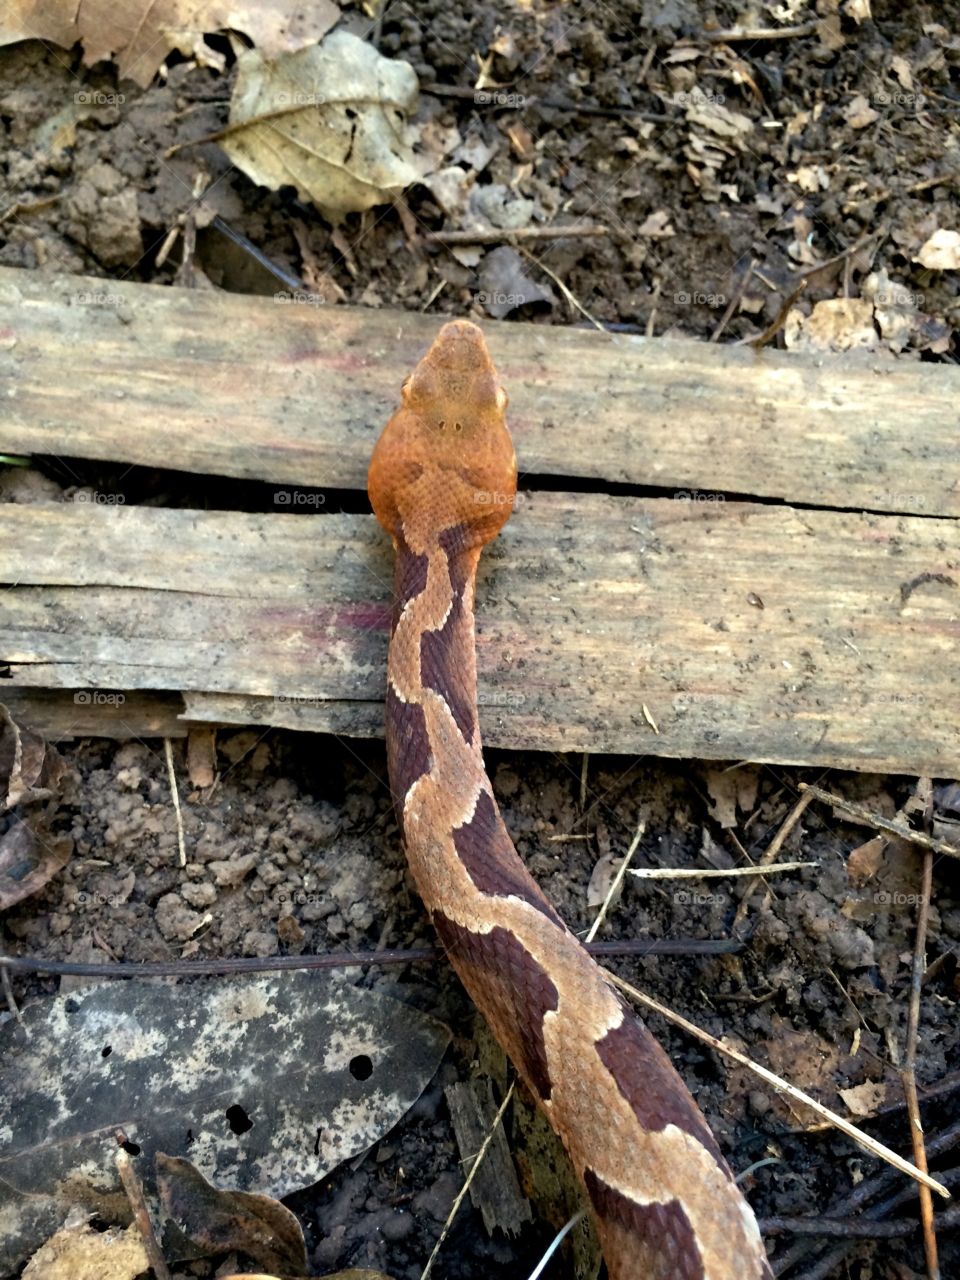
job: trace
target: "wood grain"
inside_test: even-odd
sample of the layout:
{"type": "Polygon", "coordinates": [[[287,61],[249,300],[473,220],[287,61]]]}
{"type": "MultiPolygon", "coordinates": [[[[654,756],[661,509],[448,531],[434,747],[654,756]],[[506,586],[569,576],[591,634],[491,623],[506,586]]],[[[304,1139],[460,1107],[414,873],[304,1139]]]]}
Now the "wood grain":
{"type": "MultiPolygon", "coordinates": [[[[955,520],[792,509],[760,504],[537,493],[526,497],[481,564],[478,600],[481,727],[489,746],[767,761],[954,776],[960,768],[960,526],[955,520]]],[[[372,516],[272,515],[61,505],[0,507],[0,583],[13,584],[0,592],[0,693],[57,688],[107,692],[160,691],[183,694],[189,720],[280,725],[364,736],[381,732],[391,554],[372,516]]]]}
{"type": "MultiPolygon", "coordinates": [[[[318,308],[278,300],[0,269],[0,376],[7,388],[0,452],[41,453],[108,460],[321,488],[363,487],[372,443],[395,403],[400,385],[437,330],[436,317],[344,307],[318,308]]],[[[813,357],[676,340],[616,336],[573,328],[490,322],[483,325],[511,400],[510,418],[523,475],[598,479],[691,494],[694,502],[714,493],[776,499],[817,507],[960,516],[960,485],[956,456],[960,369],[868,354],[813,357]]]]}

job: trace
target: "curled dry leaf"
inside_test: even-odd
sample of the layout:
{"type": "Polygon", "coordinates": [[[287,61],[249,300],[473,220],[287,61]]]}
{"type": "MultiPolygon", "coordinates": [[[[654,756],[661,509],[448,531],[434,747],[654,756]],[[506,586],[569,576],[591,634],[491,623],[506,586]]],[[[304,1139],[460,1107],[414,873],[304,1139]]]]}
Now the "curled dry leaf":
{"type": "MultiPolygon", "coordinates": [[[[17,902],[41,890],[67,863],[73,851],[72,839],[52,835],[48,827],[49,810],[37,807],[24,813],[7,812],[0,820],[0,910],[8,909],[17,902]]],[[[58,753],[38,734],[16,723],[4,706],[0,705],[0,815],[16,806],[28,806],[51,800],[59,786],[65,767],[58,753]]]]}
{"type": "Polygon", "coordinates": [[[296,1216],[276,1199],[261,1194],[222,1190],[208,1181],[190,1161],[157,1152],[155,1159],[158,1192],[164,1211],[179,1233],[205,1257],[237,1249],[260,1265],[300,1276],[306,1273],[306,1249],[302,1229],[296,1216]]]}
{"type": "Polygon", "coordinates": [[[338,222],[350,211],[361,211],[394,198],[419,177],[406,124],[416,105],[420,86],[410,64],[382,57],[372,46],[348,32],[335,31],[321,43],[275,60],[265,59],[258,49],[247,50],[238,60],[238,75],[230,110],[230,124],[220,141],[226,153],[252,180],[271,189],[293,185],[302,199],[312,201],[331,221],[338,222]]]}
{"type": "Polygon", "coordinates": [[[175,50],[208,63],[211,51],[201,49],[204,34],[229,29],[245,32],[266,57],[277,57],[318,41],[338,20],[341,12],[333,0],[314,0],[307,6],[294,6],[287,0],[259,0],[245,5],[223,0],[133,0],[120,10],[114,6],[65,0],[7,0],[0,14],[0,45],[28,39],[42,39],[67,48],[80,41],[83,45],[85,66],[116,58],[120,78],[129,78],[145,88],[169,54],[175,50]]]}
{"type": "Polygon", "coordinates": [[[65,767],[58,753],[38,734],[14,721],[5,707],[0,704],[0,812],[18,805],[51,798],[63,775],[65,767]]]}
{"type": "Polygon", "coordinates": [[[8,909],[17,902],[38,892],[68,863],[73,851],[73,841],[67,837],[52,837],[41,823],[31,826],[11,814],[6,830],[0,834],[0,911],[8,909]]]}
{"type": "Polygon", "coordinates": [[[495,318],[501,318],[517,308],[526,304],[539,303],[553,304],[556,298],[549,286],[539,284],[526,271],[524,261],[514,248],[505,245],[494,249],[485,256],[480,274],[481,290],[478,297],[488,314],[495,318]]]}

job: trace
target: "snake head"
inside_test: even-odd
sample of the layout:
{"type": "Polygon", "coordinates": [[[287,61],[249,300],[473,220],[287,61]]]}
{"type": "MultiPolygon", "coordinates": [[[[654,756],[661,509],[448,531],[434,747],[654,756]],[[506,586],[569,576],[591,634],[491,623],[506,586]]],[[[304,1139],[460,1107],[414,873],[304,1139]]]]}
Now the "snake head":
{"type": "Polygon", "coordinates": [[[516,491],[516,460],[505,418],[507,399],[480,328],[468,321],[458,319],[443,326],[429,350],[403,385],[401,405],[388,423],[375,448],[368,477],[368,491],[377,517],[391,535],[424,545],[444,530],[458,525],[464,532],[463,545],[479,546],[492,538],[510,515],[516,491]]]}

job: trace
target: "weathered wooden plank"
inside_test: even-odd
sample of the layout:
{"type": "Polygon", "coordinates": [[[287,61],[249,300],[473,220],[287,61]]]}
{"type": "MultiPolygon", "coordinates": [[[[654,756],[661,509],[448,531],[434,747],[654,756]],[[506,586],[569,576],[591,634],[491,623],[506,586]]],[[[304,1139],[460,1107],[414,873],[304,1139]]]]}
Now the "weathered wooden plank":
{"type": "MultiPolygon", "coordinates": [[[[760,760],[953,775],[960,766],[960,525],[954,520],[812,511],[733,502],[706,505],[594,495],[534,494],[526,499],[481,563],[478,653],[484,734],[490,745],[760,760]]],[[[305,517],[67,505],[0,507],[0,582],[20,584],[0,593],[0,660],[10,671],[4,687],[183,691],[190,718],[279,724],[362,735],[380,731],[391,556],[372,517],[338,515],[305,517]]]]}
{"type": "Polygon", "coordinates": [[[185,737],[191,727],[184,713],[184,699],[180,694],[129,690],[117,697],[110,691],[102,691],[106,696],[93,696],[90,690],[47,689],[21,686],[11,687],[8,680],[0,683],[0,701],[17,721],[44,735],[51,742],[88,737],[106,737],[121,740],[167,737],[176,738],[185,737]]]}
{"type": "MultiPolygon", "coordinates": [[[[0,451],[70,455],[319,487],[362,487],[372,445],[407,375],[437,329],[438,319],[411,313],[294,305],[232,294],[183,290],[0,268],[0,375],[7,387],[0,451]]],[[[491,322],[484,327],[511,398],[511,421],[522,469],[526,474],[587,477],[691,493],[695,500],[713,492],[774,498],[816,506],[960,516],[960,478],[956,462],[960,370],[861,353],[818,358],[685,341],[645,339],[570,328],[491,322]]]]}

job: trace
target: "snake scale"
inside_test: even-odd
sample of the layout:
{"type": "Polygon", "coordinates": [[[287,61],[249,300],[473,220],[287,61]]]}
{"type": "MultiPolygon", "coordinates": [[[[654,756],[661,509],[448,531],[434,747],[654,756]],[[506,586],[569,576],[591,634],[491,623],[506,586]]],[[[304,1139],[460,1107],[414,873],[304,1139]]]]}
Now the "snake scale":
{"type": "Polygon", "coordinates": [[[367,483],[374,512],[393,540],[396,554],[394,614],[388,658],[386,733],[390,784],[414,881],[455,970],[566,1147],[589,1201],[611,1280],[770,1280],[771,1275],[753,1213],[739,1190],[699,1109],[659,1044],[626,1005],[530,876],[510,840],[483,764],[477,714],[474,591],[479,554],[511,514],[516,490],[516,460],[505,418],[506,399],[480,329],[466,320],[447,323],[402,388],[402,401],[375,446],[367,483]]]}

